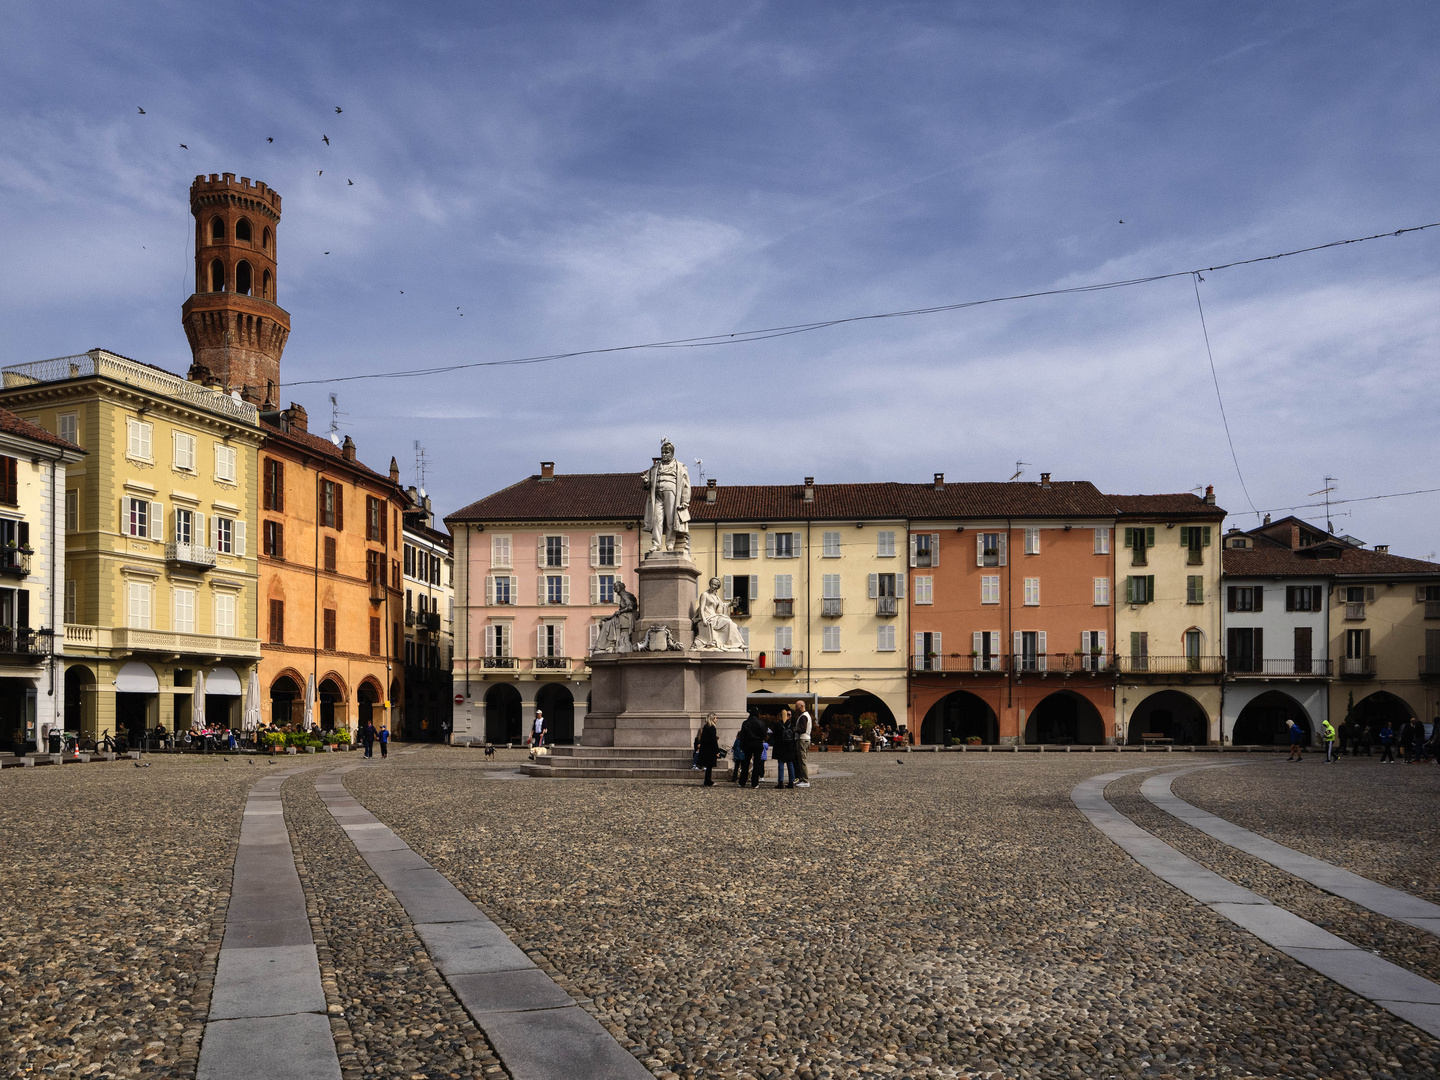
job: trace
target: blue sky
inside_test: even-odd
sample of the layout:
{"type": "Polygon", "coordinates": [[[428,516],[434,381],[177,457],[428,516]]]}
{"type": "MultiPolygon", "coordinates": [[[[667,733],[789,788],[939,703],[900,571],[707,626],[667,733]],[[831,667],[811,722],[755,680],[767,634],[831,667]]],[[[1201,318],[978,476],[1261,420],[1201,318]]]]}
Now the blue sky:
{"type": "MultiPolygon", "coordinates": [[[[195,174],[227,171],[265,181],[283,195],[277,298],[293,319],[282,375],[287,382],[635,343],[968,300],[1179,270],[1437,221],[1440,7],[1426,3],[739,3],[115,4],[57,2],[7,5],[0,115],[0,363],[17,363],[103,347],[183,373],[190,360],[178,313],[193,281],[188,188],[195,174]]],[[[1190,279],[841,327],[743,345],[611,355],[418,379],[296,385],[286,392],[325,428],[333,390],[363,459],[382,470],[393,453],[410,479],[416,439],[431,459],[427,485],[441,514],[556,461],[560,471],[640,470],[665,435],[720,483],[1008,478],[1017,463],[1119,492],[1183,491],[1209,483],[1242,525],[1250,511],[1308,503],[1328,473],[1346,498],[1436,486],[1439,230],[1208,274],[1200,289],[1247,498],[1230,458],[1190,279]]],[[[1437,495],[1355,504],[1336,529],[1420,558],[1437,549],[1437,495]]]]}

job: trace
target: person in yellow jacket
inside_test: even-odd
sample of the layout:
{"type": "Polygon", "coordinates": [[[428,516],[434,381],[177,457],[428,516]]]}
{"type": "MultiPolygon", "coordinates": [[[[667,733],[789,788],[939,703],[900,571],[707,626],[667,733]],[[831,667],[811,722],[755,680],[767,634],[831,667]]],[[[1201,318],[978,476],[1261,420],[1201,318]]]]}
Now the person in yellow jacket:
{"type": "Polygon", "coordinates": [[[1325,763],[1335,763],[1338,759],[1336,748],[1337,732],[1327,717],[1322,723],[1322,734],[1325,744],[1325,763]]]}

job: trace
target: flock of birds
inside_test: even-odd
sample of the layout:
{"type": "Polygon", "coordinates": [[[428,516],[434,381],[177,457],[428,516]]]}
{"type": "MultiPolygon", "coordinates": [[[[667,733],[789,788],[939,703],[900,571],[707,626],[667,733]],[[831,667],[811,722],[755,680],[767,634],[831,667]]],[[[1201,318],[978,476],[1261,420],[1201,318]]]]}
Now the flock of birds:
{"type": "MultiPolygon", "coordinates": [[[[327,134],[322,134],[322,140],[326,146],[330,146],[330,140],[327,134]]],[[[141,106],[137,106],[137,111],[139,115],[147,115],[146,110],[141,106]]],[[[343,113],[343,107],[336,105],[334,109],[335,114],[339,115],[343,113]]],[[[184,143],[180,143],[178,148],[188,151],[189,147],[184,143]]],[[[266,144],[273,144],[275,140],[274,137],[267,137],[266,144]]],[[[353,180],[347,178],[347,186],[354,186],[353,180]]],[[[317,176],[323,176],[323,168],[317,171],[317,176]]]]}

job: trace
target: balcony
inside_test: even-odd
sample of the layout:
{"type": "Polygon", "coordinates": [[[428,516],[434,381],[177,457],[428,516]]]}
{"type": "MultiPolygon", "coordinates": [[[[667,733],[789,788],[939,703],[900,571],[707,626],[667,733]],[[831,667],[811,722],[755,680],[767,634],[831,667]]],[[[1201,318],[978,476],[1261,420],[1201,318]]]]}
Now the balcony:
{"type": "Polygon", "coordinates": [[[483,656],[480,661],[483,669],[506,669],[513,670],[518,668],[518,658],[511,656],[483,656]]]}
{"type": "Polygon", "coordinates": [[[1365,602],[1346,602],[1345,607],[1345,619],[1348,621],[1359,621],[1366,619],[1366,606],[1365,602]]]}
{"type": "Polygon", "coordinates": [[[822,617],[833,618],[843,616],[843,602],[841,598],[824,598],[822,601],[822,617]]]}
{"type": "Polygon", "coordinates": [[[913,671],[970,674],[976,675],[1004,673],[1010,658],[1001,654],[979,655],[961,655],[957,653],[945,655],[930,654],[926,655],[916,654],[911,656],[911,666],[913,671]]]}
{"type": "Polygon", "coordinates": [[[53,650],[53,632],[48,630],[38,631],[27,628],[13,629],[0,627],[0,663],[31,663],[50,655],[53,650]]]}
{"type": "Polygon", "coordinates": [[[896,597],[878,597],[876,601],[876,615],[880,617],[893,617],[897,615],[898,611],[898,602],[896,597]]]}
{"type": "Polygon", "coordinates": [[[372,603],[382,603],[386,598],[386,589],[383,577],[370,577],[368,580],[369,594],[369,598],[372,603]]]}
{"type": "MultiPolygon", "coordinates": [[[[110,651],[119,656],[139,652],[241,659],[259,659],[261,648],[259,640],[203,634],[117,627],[113,628],[87,628],[98,630],[97,641],[103,642],[104,635],[108,634],[110,651]]],[[[83,629],[67,624],[65,628],[65,640],[69,645],[72,631],[83,629]]]]}
{"type": "Polygon", "coordinates": [[[1195,548],[1189,548],[1187,551],[1187,565],[1194,566],[1203,565],[1203,549],[1195,548]]]}
{"type": "Polygon", "coordinates": [[[440,615],[438,611],[420,613],[419,624],[421,628],[427,630],[432,633],[438,632],[441,624],[440,615]]]}
{"type": "Polygon", "coordinates": [[[412,609],[407,609],[404,614],[404,622],[406,626],[414,626],[416,622],[416,612],[412,609]]]}
{"type": "Polygon", "coordinates": [[[1376,674],[1377,668],[1376,657],[1371,655],[1358,657],[1346,657],[1338,660],[1340,678],[1373,678],[1376,674]]]}
{"type": "Polygon", "coordinates": [[[32,552],[21,549],[7,548],[0,550],[0,576],[22,578],[28,576],[31,571],[32,552]]]}
{"type": "Polygon", "coordinates": [[[776,618],[789,618],[794,616],[794,600],[793,599],[777,599],[774,601],[775,609],[774,614],[776,618]]]}
{"type": "Polygon", "coordinates": [[[1440,678],[1440,656],[1434,655],[1421,655],[1418,659],[1418,670],[1420,678],[1440,678]]]}
{"type": "Polygon", "coordinates": [[[750,656],[750,674],[755,677],[777,676],[786,678],[791,677],[796,669],[803,667],[803,651],[787,650],[778,654],[764,651],[750,656]]]}
{"type": "Polygon", "coordinates": [[[571,668],[571,658],[561,656],[543,656],[533,659],[532,670],[540,671],[568,672],[571,668]]]}
{"type": "Polygon", "coordinates": [[[1219,675],[1224,669],[1224,658],[1220,656],[1138,656],[1122,655],[1115,658],[1115,664],[1118,671],[1125,675],[1219,675]]]}
{"type": "Polygon", "coordinates": [[[203,570],[214,569],[217,559],[216,548],[186,543],[168,542],[165,549],[166,562],[185,568],[197,568],[203,570]]]}
{"type": "Polygon", "coordinates": [[[1244,657],[1230,657],[1227,666],[1228,673],[1238,678],[1263,677],[1328,678],[1332,673],[1330,660],[1324,657],[1298,658],[1255,659],[1244,657]]]}

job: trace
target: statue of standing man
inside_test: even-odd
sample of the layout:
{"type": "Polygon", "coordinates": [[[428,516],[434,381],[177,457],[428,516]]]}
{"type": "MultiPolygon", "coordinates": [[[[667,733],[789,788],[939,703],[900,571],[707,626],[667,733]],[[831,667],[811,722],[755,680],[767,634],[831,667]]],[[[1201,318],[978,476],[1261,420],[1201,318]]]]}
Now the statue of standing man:
{"type": "Polygon", "coordinates": [[[686,466],[675,458],[673,444],[667,439],[662,442],[661,456],[641,478],[647,494],[642,528],[651,535],[650,552],[671,550],[688,553],[689,543],[688,533],[690,493],[690,481],[686,466]]]}

